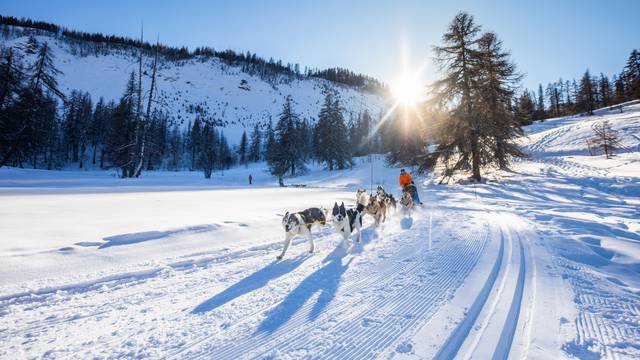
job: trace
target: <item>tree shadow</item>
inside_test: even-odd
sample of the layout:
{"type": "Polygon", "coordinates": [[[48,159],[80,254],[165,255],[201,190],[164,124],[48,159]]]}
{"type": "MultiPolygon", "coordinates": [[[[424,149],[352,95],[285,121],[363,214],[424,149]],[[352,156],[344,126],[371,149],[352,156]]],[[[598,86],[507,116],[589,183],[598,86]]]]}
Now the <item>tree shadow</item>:
{"type": "Polygon", "coordinates": [[[333,252],[326,257],[323,261],[324,266],[317,270],[300,283],[297,287],[288,294],[281,303],[269,312],[267,316],[258,327],[255,334],[262,333],[266,333],[270,334],[274,332],[291,319],[296,313],[310,298],[319,293],[317,300],[309,314],[309,320],[315,320],[331,302],[335,298],[342,276],[349,266],[353,258],[343,264],[343,259],[346,253],[341,247],[337,247],[333,252]]]}
{"type": "Polygon", "coordinates": [[[310,255],[305,254],[292,259],[288,259],[280,261],[275,261],[254,273],[209,299],[196,306],[191,312],[195,314],[207,312],[215,309],[245,294],[247,294],[264,286],[270,281],[286,274],[292,271],[301,265],[310,255]]]}

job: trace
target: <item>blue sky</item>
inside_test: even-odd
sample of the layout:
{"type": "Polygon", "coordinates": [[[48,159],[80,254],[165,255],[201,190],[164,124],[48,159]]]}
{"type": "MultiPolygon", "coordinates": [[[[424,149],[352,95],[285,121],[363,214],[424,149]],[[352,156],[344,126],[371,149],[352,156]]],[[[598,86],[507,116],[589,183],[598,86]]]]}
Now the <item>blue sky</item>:
{"type": "Polygon", "coordinates": [[[431,46],[437,44],[451,19],[459,10],[471,12],[484,29],[497,32],[511,52],[521,72],[527,73],[523,84],[530,88],[556,79],[579,77],[588,66],[592,72],[609,74],[620,71],[632,48],[640,48],[640,0],[578,1],[571,0],[497,1],[347,1],[332,0],[304,1],[176,1],[158,0],[154,1],[4,0],[0,5],[0,14],[49,21],[78,30],[138,37],[141,21],[150,40],[159,34],[162,43],[193,48],[202,44],[221,49],[249,50],[267,58],[272,57],[288,62],[322,68],[340,66],[371,75],[387,82],[393,82],[402,72],[402,52],[407,53],[410,69],[426,63],[421,79],[425,84],[438,77],[431,60],[431,46]]]}

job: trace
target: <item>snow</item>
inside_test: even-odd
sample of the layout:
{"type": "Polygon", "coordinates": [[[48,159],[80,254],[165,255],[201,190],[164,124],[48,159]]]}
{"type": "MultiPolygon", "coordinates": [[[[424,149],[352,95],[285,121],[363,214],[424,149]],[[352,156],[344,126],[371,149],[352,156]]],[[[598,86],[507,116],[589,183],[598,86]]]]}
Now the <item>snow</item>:
{"type": "Polygon", "coordinates": [[[427,358],[636,359],[640,356],[640,158],[635,139],[640,127],[640,105],[627,104],[622,111],[602,109],[591,116],[552,119],[530,126],[521,141],[532,157],[515,163],[511,171],[490,171],[488,182],[474,185],[436,185],[438,178],[418,178],[424,206],[406,217],[399,211],[377,229],[366,215],[362,242],[344,251],[332,226],[313,227],[317,252],[309,254],[306,239],[296,238],[283,260],[276,262],[284,237],[280,222],[282,213],[312,206],[331,207],[336,200],[353,206],[357,187],[371,188],[370,173],[373,165],[373,188],[380,183],[397,196],[397,168],[386,167],[380,157],[357,159],[353,169],[330,172],[313,163],[308,174],[285,180],[291,184],[305,184],[305,188],[279,188],[260,163],[215,174],[210,181],[193,172],[148,172],[138,179],[123,180],[103,171],[48,171],[0,168],[0,324],[0,358],[256,358],[260,359],[369,358],[423,359],[427,358]],[[612,159],[588,155],[585,139],[589,137],[592,123],[606,118],[618,130],[625,148],[612,159]],[[248,174],[254,175],[254,185],[247,185],[248,174]]]}
{"type": "MultiPolygon", "coordinates": [[[[385,100],[381,96],[317,78],[306,78],[289,80],[281,76],[272,83],[241,71],[241,66],[232,66],[217,58],[195,58],[190,60],[174,61],[163,61],[158,68],[157,89],[159,106],[173,117],[174,121],[185,128],[196,119],[197,114],[188,108],[199,106],[203,109],[205,118],[210,117],[224,123],[223,130],[232,145],[239,143],[243,130],[250,132],[256,122],[265,123],[276,120],[288,95],[292,96],[295,111],[302,118],[315,122],[323,102],[325,86],[339,94],[347,119],[367,110],[375,117],[386,108],[385,100]],[[241,80],[247,81],[249,90],[240,89],[241,80]]],[[[131,72],[138,69],[138,57],[128,50],[112,50],[105,53],[81,56],[75,48],[67,42],[52,36],[36,35],[38,43],[48,42],[55,56],[55,66],[63,73],[57,77],[60,90],[67,95],[73,90],[89,91],[95,104],[101,98],[118,101],[124,92],[131,72]]],[[[18,34],[0,38],[0,45],[8,47],[26,43],[29,37],[18,34]]],[[[143,76],[144,92],[150,85],[150,76],[143,76]]],[[[26,54],[25,63],[33,63],[33,55],[26,54]]],[[[148,57],[144,66],[150,71],[152,58],[148,57]]]]}

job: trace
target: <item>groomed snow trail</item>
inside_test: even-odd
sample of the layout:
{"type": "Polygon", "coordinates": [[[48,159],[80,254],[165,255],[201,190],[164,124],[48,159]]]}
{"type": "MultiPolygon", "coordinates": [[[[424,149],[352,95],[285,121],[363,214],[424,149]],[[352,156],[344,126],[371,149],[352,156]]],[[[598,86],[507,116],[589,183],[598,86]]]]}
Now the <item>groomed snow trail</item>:
{"type": "Polygon", "coordinates": [[[431,249],[422,235],[426,233],[428,224],[420,213],[410,228],[389,236],[383,230],[384,238],[371,239],[372,232],[367,232],[363,253],[358,258],[331,253],[322,261],[323,265],[295,287],[280,303],[261,314],[256,330],[237,339],[231,334],[220,347],[210,342],[198,349],[188,349],[179,355],[194,358],[236,359],[239,355],[248,358],[276,357],[281,358],[337,358],[344,359],[371,358],[416,325],[427,320],[438,307],[449,298],[473,268],[492,234],[486,224],[478,223],[474,226],[465,226],[448,234],[442,230],[449,227],[442,214],[436,215],[437,239],[431,249]],[[378,246],[367,255],[369,246],[378,246]]]}

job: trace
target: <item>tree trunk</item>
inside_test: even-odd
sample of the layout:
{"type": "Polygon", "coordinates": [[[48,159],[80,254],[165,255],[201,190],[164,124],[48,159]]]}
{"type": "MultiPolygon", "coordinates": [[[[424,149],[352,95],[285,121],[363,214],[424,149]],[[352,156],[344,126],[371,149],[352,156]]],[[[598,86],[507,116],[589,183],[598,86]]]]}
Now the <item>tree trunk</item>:
{"type": "Polygon", "coordinates": [[[471,133],[471,142],[472,164],[472,178],[479,182],[481,180],[480,169],[480,161],[479,148],[478,137],[475,129],[471,133]]]}

